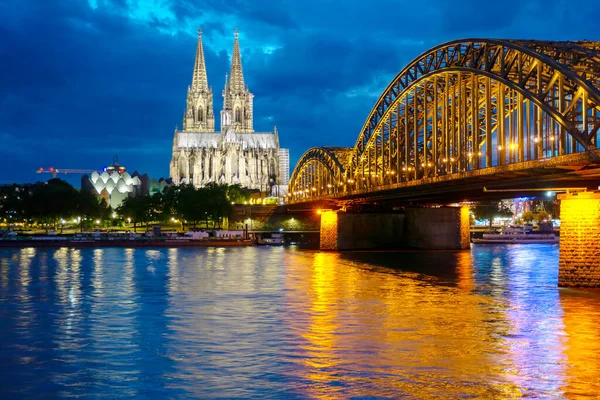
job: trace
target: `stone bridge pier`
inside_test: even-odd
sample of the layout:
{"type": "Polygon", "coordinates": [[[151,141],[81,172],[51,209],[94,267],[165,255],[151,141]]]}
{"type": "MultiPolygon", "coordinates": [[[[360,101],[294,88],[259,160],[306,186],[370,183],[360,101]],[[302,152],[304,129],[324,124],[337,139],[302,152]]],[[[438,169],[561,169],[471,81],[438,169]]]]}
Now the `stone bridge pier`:
{"type": "Polygon", "coordinates": [[[426,250],[432,249],[449,250],[468,249],[470,244],[470,234],[469,211],[468,207],[443,207],[441,208],[407,208],[403,214],[397,213],[348,213],[340,211],[323,211],[321,215],[320,240],[320,249],[325,250],[341,250],[407,248],[426,250]]]}
{"type": "Polygon", "coordinates": [[[576,192],[557,195],[561,201],[560,210],[561,225],[560,232],[559,268],[559,286],[568,287],[581,287],[600,288],[600,192],[576,192]]]}

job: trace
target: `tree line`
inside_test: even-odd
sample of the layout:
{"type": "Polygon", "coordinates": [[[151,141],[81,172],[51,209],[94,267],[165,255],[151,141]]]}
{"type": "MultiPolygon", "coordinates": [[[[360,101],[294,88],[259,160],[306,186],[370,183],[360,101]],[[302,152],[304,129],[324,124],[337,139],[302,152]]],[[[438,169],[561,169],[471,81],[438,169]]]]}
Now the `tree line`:
{"type": "Polygon", "coordinates": [[[68,220],[79,217],[78,222],[96,219],[106,219],[110,213],[105,200],[96,196],[90,192],[77,190],[67,182],[60,179],[54,178],[45,183],[41,182],[30,185],[13,185],[5,186],[0,189],[0,218],[8,225],[15,223],[31,224],[36,223],[44,226],[47,230],[51,227],[56,230],[60,220],[68,220]]]}
{"type": "Polygon", "coordinates": [[[138,224],[148,224],[152,222],[160,222],[179,221],[183,229],[187,226],[221,227],[224,218],[229,217],[233,211],[233,204],[248,202],[252,193],[239,185],[231,185],[211,183],[201,188],[196,188],[191,185],[169,186],[162,191],[151,196],[129,197],[114,211],[109,208],[105,200],[88,191],[77,190],[67,182],[55,177],[47,182],[40,182],[30,185],[11,185],[0,187],[0,220],[9,226],[18,223],[42,225],[48,231],[49,227],[56,231],[59,226],[59,222],[76,218],[81,228],[93,226],[95,220],[108,221],[116,214],[120,219],[133,223],[135,229],[138,224]]]}
{"type": "Polygon", "coordinates": [[[233,205],[248,202],[251,196],[251,192],[237,184],[233,185],[210,183],[203,187],[197,189],[192,185],[167,186],[162,193],[157,193],[152,196],[127,198],[117,210],[118,214],[125,218],[131,219],[135,229],[139,223],[146,224],[146,228],[150,222],[159,221],[167,222],[171,220],[178,221],[183,229],[187,227],[221,228],[224,218],[230,217],[233,211],[233,205]]]}
{"type": "MultiPolygon", "coordinates": [[[[540,223],[548,221],[554,218],[559,218],[559,207],[556,201],[540,200],[531,200],[531,210],[523,212],[520,218],[515,219],[514,223],[530,223],[533,221],[540,223]]],[[[513,213],[511,209],[505,205],[495,202],[481,203],[472,208],[474,217],[479,220],[487,220],[491,228],[494,217],[495,218],[502,217],[513,217],[513,213]]]]}

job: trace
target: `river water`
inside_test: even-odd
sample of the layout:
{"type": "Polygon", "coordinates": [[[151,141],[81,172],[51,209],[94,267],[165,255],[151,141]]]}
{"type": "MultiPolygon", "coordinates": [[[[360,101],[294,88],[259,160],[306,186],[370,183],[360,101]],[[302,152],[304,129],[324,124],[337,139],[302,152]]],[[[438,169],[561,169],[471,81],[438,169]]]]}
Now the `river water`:
{"type": "Polygon", "coordinates": [[[474,245],[469,252],[322,252],[279,247],[147,249],[0,249],[0,393],[3,398],[69,398],[87,395],[93,398],[378,398],[576,398],[600,394],[600,291],[557,289],[558,249],[557,245],[474,245]]]}

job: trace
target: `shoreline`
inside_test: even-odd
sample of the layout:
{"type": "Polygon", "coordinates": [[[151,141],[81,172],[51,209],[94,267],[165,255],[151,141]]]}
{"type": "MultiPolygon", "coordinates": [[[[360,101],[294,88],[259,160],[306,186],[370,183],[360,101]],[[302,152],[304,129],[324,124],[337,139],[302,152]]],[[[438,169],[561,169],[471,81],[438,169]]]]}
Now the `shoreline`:
{"type": "Polygon", "coordinates": [[[71,247],[76,248],[109,247],[139,247],[143,248],[162,247],[233,247],[252,246],[255,244],[250,240],[154,240],[62,240],[0,240],[0,248],[26,248],[30,247],[49,248],[71,247]]]}

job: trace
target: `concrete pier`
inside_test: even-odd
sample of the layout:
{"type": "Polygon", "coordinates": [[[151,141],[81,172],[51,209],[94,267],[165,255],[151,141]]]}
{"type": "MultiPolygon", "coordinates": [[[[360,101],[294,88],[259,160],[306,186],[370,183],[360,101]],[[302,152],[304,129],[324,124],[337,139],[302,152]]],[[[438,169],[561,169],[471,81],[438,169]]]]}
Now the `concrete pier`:
{"type": "Polygon", "coordinates": [[[561,200],[560,213],[561,224],[560,231],[559,272],[559,286],[566,287],[585,287],[596,288],[600,287],[600,192],[580,192],[578,193],[567,193],[558,195],[558,199],[561,200]]]}
{"type": "Polygon", "coordinates": [[[443,208],[408,208],[405,213],[370,214],[364,213],[355,214],[336,211],[325,211],[321,213],[320,249],[325,250],[339,250],[407,248],[427,250],[432,249],[449,250],[469,248],[469,212],[467,207],[445,207],[443,208]]]}

